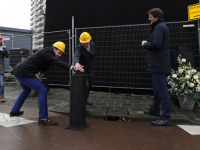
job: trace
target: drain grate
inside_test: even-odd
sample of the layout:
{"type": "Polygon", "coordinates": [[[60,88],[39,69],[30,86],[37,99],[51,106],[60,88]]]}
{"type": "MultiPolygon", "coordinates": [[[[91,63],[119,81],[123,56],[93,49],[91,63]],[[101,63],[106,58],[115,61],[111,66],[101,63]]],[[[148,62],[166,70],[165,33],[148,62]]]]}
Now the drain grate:
{"type": "Polygon", "coordinates": [[[108,117],[129,117],[129,111],[125,110],[112,110],[108,109],[106,112],[105,116],[108,117]]]}

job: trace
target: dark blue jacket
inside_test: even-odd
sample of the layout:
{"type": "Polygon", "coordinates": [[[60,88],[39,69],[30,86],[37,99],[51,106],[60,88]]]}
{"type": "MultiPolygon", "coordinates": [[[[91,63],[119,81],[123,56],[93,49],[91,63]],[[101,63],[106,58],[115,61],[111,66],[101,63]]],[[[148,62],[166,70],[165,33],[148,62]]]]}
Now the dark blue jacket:
{"type": "Polygon", "coordinates": [[[154,73],[161,73],[166,74],[170,73],[171,68],[170,55],[170,35],[169,31],[162,18],[158,19],[158,20],[151,24],[152,27],[150,41],[144,44],[144,48],[148,50],[148,51],[147,70],[154,73]]]}
{"type": "Polygon", "coordinates": [[[81,43],[79,43],[79,44],[76,48],[73,60],[75,64],[78,63],[84,66],[84,70],[85,70],[84,72],[88,74],[91,78],[93,74],[94,59],[95,53],[95,44],[92,42],[90,42],[90,52],[89,52],[83,47],[81,43]]]}

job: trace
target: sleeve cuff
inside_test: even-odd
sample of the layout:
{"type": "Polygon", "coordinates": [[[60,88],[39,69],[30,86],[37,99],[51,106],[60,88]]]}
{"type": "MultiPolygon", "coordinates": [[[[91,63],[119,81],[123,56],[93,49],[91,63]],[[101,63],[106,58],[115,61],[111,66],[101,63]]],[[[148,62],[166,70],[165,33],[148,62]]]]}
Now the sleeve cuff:
{"type": "Polygon", "coordinates": [[[72,66],[71,65],[70,70],[73,70],[74,66],[72,66]]]}

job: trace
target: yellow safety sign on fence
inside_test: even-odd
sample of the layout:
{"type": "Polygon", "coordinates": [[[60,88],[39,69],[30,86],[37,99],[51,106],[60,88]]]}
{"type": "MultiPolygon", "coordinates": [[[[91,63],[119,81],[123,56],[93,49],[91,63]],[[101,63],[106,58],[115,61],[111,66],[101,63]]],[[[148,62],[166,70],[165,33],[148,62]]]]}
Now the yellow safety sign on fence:
{"type": "Polygon", "coordinates": [[[200,3],[196,3],[198,4],[189,5],[188,8],[188,21],[199,20],[200,18],[200,3]]]}

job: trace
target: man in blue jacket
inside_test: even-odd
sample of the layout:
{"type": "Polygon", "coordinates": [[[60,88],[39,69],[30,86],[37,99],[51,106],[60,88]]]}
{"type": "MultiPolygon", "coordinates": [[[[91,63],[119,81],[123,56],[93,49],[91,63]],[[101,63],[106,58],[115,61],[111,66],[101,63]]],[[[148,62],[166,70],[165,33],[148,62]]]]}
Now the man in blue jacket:
{"type": "MultiPolygon", "coordinates": [[[[79,40],[80,42],[78,46],[77,46],[75,51],[74,58],[73,60],[76,65],[83,65],[85,71],[81,74],[83,74],[87,76],[87,81],[86,85],[87,89],[87,95],[86,93],[87,100],[86,104],[89,105],[93,105],[93,103],[88,101],[89,93],[91,89],[92,85],[93,67],[94,63],[95,49],[95,44],[93,42],[89,42],[91,41],[91,37],[89,33],[85,32],[83,32],[80,36],[79,40]]],[[[88,111],[85,113],[89,113],[88,111]]]]}
{"type": "Polygon", "coordinates": [[[163,126],[170,126],[172,125],[171,120],[171,104],[167,87],[166,82],[166,74],[170,73],[171,68],[170,59],[170,34],[168,29],[164,22],[163,17],[163,12],[161,9],[157,8],[153,8],[148,11],[149,16],[149,20],[151,23],[151,28],[152,26],[150,39],[147,43],[147,41],[142,41],[142,45],[145,49],[149,50],[148,51],[147,70],[151,72],[152,72],[152,77],[154,93],[154,97],[153,106],[148,110],[144,110],[144,113],[149,115],[160,116],[160,106],[162,106],[162,115],[159,120],[153,121],[152,120],[152,125],[163,126]]]}
{"type": "Polygon", "coordinates": [[[2,36],[0,34],[0,100],[1,102],[5,102],[4,91],[4,76],[5,70],[4,57],[8,58],[9,56],[9,54],[5,45],[4,45],[2,36]]]}

